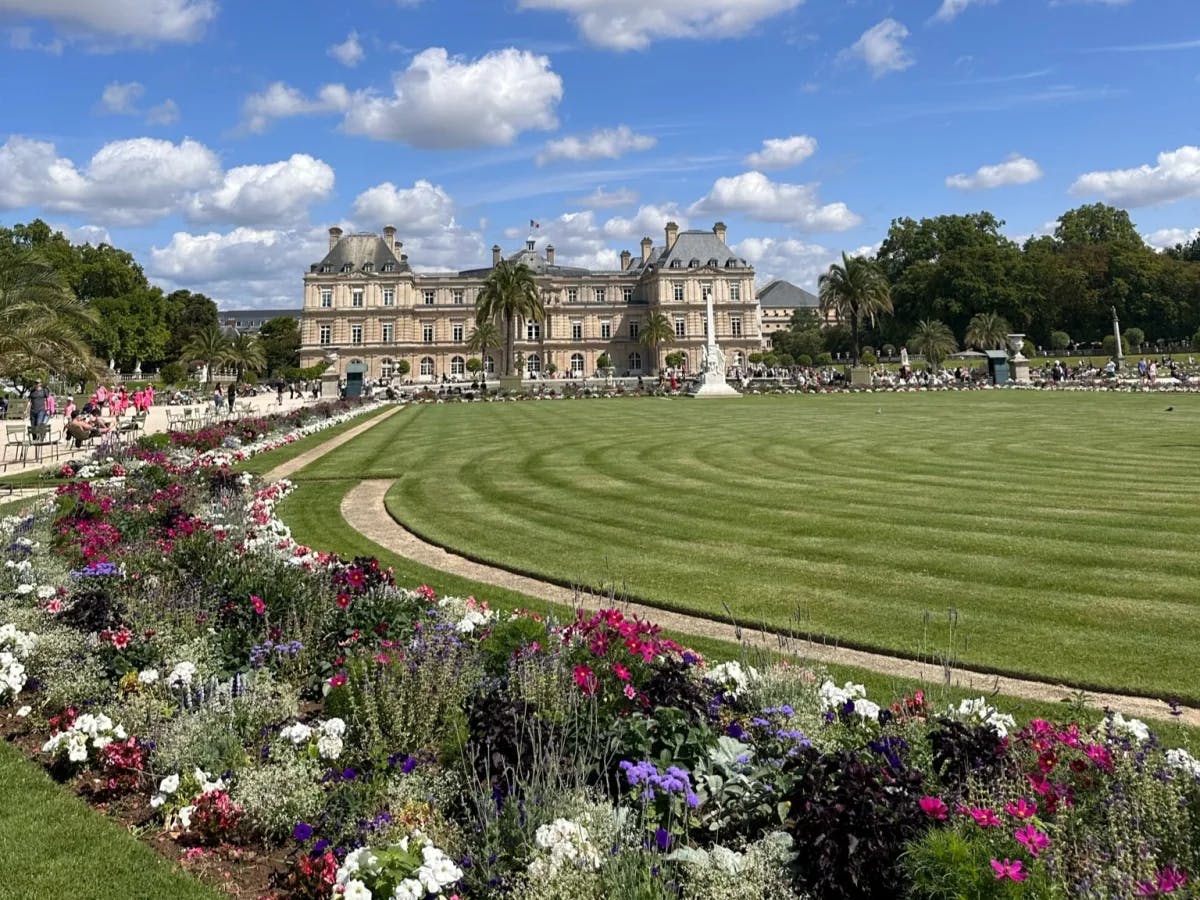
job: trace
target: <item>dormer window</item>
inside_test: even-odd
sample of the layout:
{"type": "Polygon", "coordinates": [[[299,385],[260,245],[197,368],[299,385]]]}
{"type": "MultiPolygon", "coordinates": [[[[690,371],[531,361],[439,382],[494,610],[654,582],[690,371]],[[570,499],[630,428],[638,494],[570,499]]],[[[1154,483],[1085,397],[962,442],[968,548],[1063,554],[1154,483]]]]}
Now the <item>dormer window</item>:
{"type": "Polygon", "coordinates": [[[327,274],[332,272],[332,266],[327,264],[321,266],[321,274],[327,274]]]}
{"type": "Polygon", "coordinates": [[[726,261],[725,266],[727,268],[732,268],[736,267],[736,259],[731,258],[726,261]]]}
{"type": "Polygon", "coordinates": [[[352,272],[353,264],[348,262],[343,265],[342,270],[343,273],[347,273],[352,272]]]}
{"type": "Polygon", "coordinates": [[[371,273],[373,270],[373,262],[367,262],[363,264],[363,271],[366,273],[371,273]]]}
{"type": "Polygon", "coordinates": [[[709,258],[707,265],[710,267],[719,267],[719,261],[715,258],[709,258]]]}
{"type": "Polygon", "coordinates": [[[672,268],[682,268],[682,261],[679,259],[675,259],[671,261],[670,266],[672,268]]]}
{"type": "Polygon", "coordinates": [[[700,264],[699,260],[693,257],[688,264],[688,268],[698,268],[700,264]]]}
{"type": "Polygon", "coordinates": [[[389,262],[384,264],[383,268],[383,272],[389,273],[393,272],[395,267],[394,263],[389,262]]]}

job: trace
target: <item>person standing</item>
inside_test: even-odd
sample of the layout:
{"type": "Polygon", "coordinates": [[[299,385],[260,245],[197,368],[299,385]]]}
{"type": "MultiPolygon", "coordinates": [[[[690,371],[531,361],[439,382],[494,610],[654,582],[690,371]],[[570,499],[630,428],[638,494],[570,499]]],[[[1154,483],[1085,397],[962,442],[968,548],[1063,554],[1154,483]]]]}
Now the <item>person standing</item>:
{"type": "Polygon", "coordinates": [[[236,395],[236,382],[231,382],[228,387],[227,392],[228,405],[231,413],[233,412],[236,395]]]}
{"type": "Polygon", "coordinates": [[[49,395],[42,382],[38,380],[29,394],[29,406],[30,424],[34,427],[46,424],[48,416],[47,411],[47,400],[49,395]]]}
{"type": "Polygon", "coordinates": [[[213,398],[215,413],[218,417],[222,414],[224,405],[224,395],[220,387],[218,386],[214,389],[213,398]]]}

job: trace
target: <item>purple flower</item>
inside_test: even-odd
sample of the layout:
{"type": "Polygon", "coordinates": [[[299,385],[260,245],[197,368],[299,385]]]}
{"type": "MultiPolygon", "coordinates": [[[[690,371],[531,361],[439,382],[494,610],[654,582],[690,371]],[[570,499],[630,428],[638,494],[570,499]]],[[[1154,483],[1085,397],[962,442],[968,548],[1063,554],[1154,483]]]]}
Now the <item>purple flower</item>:
{"type": "Polygon", "coordinates": [[[313,835],[313,829],[311,825],[303,822],[298,822],[293,831],[293,837],[298,841],[303,842],[308,840],[313,835]]]}
{"type": "Polygon", "coordinates": [[[664,852],[671,846],[672,839],[669,833],[664,829],[660,827],[655,831],[655,842],[659,850],[664,852]]]}
{"type": "Polygon", "coordinates": [[[358,771],[352,767],[347,767],[342,771],[341,776],[343,781],[354,781],[358,775],[358,771]]]}
{"type": "Polygon", "coordinates": [[[726,734],[734,739],[741,740],[745,735],[745,731],[738,722],[734,721],[729,724],[726,729],[726,734]]]}

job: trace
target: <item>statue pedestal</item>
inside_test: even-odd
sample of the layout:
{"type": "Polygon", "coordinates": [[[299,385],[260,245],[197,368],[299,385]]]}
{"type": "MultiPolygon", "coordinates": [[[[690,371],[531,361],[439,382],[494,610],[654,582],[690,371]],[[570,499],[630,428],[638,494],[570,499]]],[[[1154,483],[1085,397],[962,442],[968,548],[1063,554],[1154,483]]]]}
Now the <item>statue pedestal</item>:
{"type": "Polygon", "coordinates": [[[499,386],[499,390],[508,393],[518,393],[524,389],[521,376],[503,375],[498,378],[499,386]]]}
{"type": "Polygon", "coordinates": [[[701,374],[699,384],[688,396],[695,398],[739,398],[743,395],[728,384],[725,377],[722,373],[709,371],[701,374]]]}
{"type": "Polygon", "coordinates": [[[861,366],[851,368],[851,385],[854,387],[871,387],[872,383],[872,373],[870,367],[861,366]]]}
{"type": "Polygon", "coordinates": [[[1015,359],[1011,361],[1011,366],[1012,380],[1019,384],[1026,384],[1030,383],[1030,369],[1028,360],[1023,359],[1015,359]]]}
{"type": "Polygon", "coordinates": [[[331,373],[327,373],[321,376],[320,382],[321,386],[321,398],[326,399],[338,400],[340,396],[339,377],[336,371],[331,373]]]}

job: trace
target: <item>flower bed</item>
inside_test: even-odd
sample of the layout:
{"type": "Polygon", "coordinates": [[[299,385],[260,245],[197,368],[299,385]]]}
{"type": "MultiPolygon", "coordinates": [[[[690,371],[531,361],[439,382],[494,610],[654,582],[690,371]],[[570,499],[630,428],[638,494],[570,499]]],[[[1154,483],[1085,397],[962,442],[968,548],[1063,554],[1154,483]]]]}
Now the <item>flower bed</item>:
{"type": "Polygon", "coordinates": [[[0,727],[64,782],[168,848],[194,870],[233,873],[231,884],[246,895],[306,898],[557,898],[1044,897],[1189,895],[1200,858],[1200,763],[1182,750],[1161,748],[1145,724],[1115,715],[1076,722],[1016,721],[981,699],[941,708],[919,693],[890,703],[796,665],[707,662],[648,623],[611,609],[558,622],[520,611],[502,613],[473,598],[442,598],[426,587],[406,591],[373,559],[346,560],[297,545],[273,511],[291,485],[262,485],[227,468],[247,447],[142,456],[102,482],[64,484],[44,514],[0,521],[0,727]]]}

